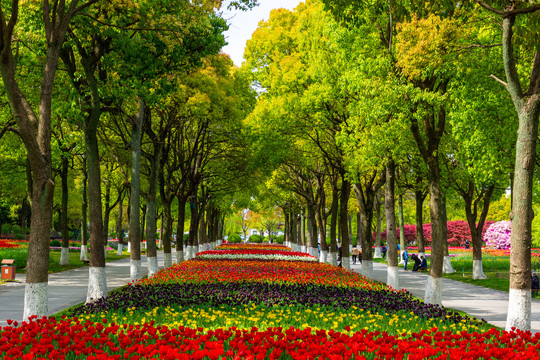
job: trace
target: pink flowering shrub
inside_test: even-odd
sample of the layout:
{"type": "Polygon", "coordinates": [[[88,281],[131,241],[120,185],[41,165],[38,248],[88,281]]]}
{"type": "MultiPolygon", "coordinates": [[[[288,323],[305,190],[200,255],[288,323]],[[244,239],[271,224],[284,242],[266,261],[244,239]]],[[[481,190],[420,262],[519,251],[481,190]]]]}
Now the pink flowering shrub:
{"type": "Polygon", "coordinates": [[[511,221],[500,221],[494,223],[488,228],[483,237],[483,239],[486,243],[486,247],[493,249],[499,249],[506,250],[510,249],[511,243],[511,221]]]}
{"type": "MultiPolygon", "coordinates": [[[[467,221],[461,220],[451,221],[447,223],[448,233],[448,242],[450,246],[463,246],[467,240],[471,242],[470,230],[467,221]]],[[[406,225],[404,227],[404,232],[406,243],[409,244],[416,240],[416,225],[406,225]]],[[[431,243],[431,223],[423,224],[423,232],[426,244],[431,243]]],[[[494,222],[490,221],[486,221],[484,224],[482,237],[484,235],[489,227],[494,222]]],[[[386,240],[386,231],[381,233],[381,239],[386,240]]],[[[376,239],[376,232],[373,232],[373,239],[376,239]]],[[[399,237],[399,226],[397,231],[398,239],[399,237]]]]}

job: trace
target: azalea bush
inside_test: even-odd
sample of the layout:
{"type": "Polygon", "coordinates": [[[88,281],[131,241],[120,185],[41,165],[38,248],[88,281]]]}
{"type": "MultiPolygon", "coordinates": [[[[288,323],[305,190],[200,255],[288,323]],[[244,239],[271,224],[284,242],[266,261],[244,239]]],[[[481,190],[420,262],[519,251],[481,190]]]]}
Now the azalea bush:
{"type": "Polygon", "coordinates": [[[510,249],[511,243],[511,221],[500,221],[495,223],[494,223],[488,228],[483,237],[487,247],[491,249],[498,249],[505,250],[510,249]]]}
{"type": "MultiPolygon", "coordinates": [[[[464,246],[466,241],[471,242],[471,236],[469,227],[467,221],[459,220],[447,222],[448,234],[448,242],[450,246],[464,246]]],[[[409,244],[416,242],[416,225],[406,225],[404,227],[404,232],[406,243],[409,244]]],[[[423,232],[426,244],[431,244],[431,224],[428,223],[423,225],[423,232]]],[[[482,234],[485,234],[490,225],[494,223],[490,221],[485,221],[482,234]]],[[[386,231],[381,233],[381,239],[386,240],[386,231]]],[[[376,240],[376,232],[373,232],[373,239],[376,240]]],[[[397,231],[399,237],[399,228],[398,226],[397,231]]]]}

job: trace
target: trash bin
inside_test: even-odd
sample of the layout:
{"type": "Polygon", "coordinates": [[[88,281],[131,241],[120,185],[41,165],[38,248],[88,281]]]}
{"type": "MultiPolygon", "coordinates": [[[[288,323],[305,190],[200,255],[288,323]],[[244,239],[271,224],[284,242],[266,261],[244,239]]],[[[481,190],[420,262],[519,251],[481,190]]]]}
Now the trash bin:
{"type": "Polygon", "coordinates": [[[1,274],[2,272],[1,279],[4,280],[15,280],[15,273],[16,271],[15,260],[11,259],[3,259],[1,263],[1,274]]]}

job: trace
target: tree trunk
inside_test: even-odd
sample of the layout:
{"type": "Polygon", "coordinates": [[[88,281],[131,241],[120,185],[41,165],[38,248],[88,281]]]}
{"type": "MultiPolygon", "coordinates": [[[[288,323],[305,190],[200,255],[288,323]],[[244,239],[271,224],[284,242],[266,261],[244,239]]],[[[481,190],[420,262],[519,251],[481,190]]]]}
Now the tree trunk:
{"type": "Polygon", "coordinates": [[[322,213],[324,210],[324,204],[318,204],[316,214],[317,218],[318,230],[320,240],[320,244],[321,248],[319,261],[322,263],[326,263],[328,260],[328,246],[326,242],[326,222],[322,213]]]}
{"type": "Polygon", "coordinates": [[[131,153],[131,181],[130,204],[130,217],[129,238],[131,250],[130,263],[130,277],[131,283],[142,278],[141,259],[141,234],[140,211],[140,199],[141,195],[140,188],[141,147],[142,129],[144,120],[145,104],[141,98],[139,101],[139,114],[133,119],[132,124],[131,153]]]}
{"type": "Polygon", "coordinates": [[[389,161],[386,168],[385,204],[386,227],[387,239],[387,244],[388,248],[387,255],[388,270],[387,275],[387,284],[397,290],[399,290],[398,261],[397,237],[395,219],[395,192],[394,194],[395,186],[395,164],[393,161],[389,161]]]}
{"type": "Polygon", "coordinates": [[[68,178],[69,160],[66,156],[62,156],[61,172],[60,173],[61,177],[62,195],[62,208],[61,212],[62,216],[61,218],[62,234],[62,243],[61,256],[59,264],[62,265],[69,265],[69,239],[68,216],[67,212],[68,210],[68,178]]]}
{"type": "MultiPolygon", "coordinates": [[[[177,260],[175,260],[179,263],[185,260],[184,247],[184,236],[185,218],[186,196],[177,195],[178,203],[178,212],[177,235],[176,244],[177,260]]],[[[189,261],[189,258],[185,259],[189,261]]]]}
{"type": "MultiPolygon", "coordinates": [[[[153,156],[150,160],[150,172],[148,180],[149,184],[148,191],[146,198],[146,205],[147,209],[146,214],[146,220],[147,224],[146,231],[147,260],[148,266],[148,277],[152,276],[159,271],[157,256],[157,248],[156,241],[157,225],[156,202],[157,187],[158,183],[159,167],[161,160],[163,145],[154,143],[153,156]]],[[[148,124],[152,119],[148,118],[147,121],[148,124]]]]}
{"type": "Polygon", "coordinates": [[[105,209],[103,219],[103,224],[102,228],[103,232],[103,238],[106,246],[108,238],[108,237],[109,231],[108,233],[109,228],[108,227],[110,219],[110,214],[112,210],[112,208],[110,205],[110,200],[111,186],[110,182],[106,181],[105,200],[105,209]]]}
{"type": "Polygon", "coordinates": [[[418,248],[418,256],[425,256],[425,240],[423,232],[423,204],[425,197],[422,191],[417,190],[415,191],[416,213],[416,236],[418,248]]]}
{"type": "Polygon", "coordinates": [[[340,203],[339,224],[341,232],[342,263],[342,267],[350,270],[350,255],[349,246],[350,242],[348,224],[348,203],[350,195],[350,182],[342,175],[342,181],[340,197],[340,203]]]}
{"type": "Polygon", "coordinates": [[[188,260],[195,257],[195,256],[198,251],[198,222],[199,224],[198,218],[197,199],[196,194],[196,190],[190,198],[190,225],[188,239],[188,260]]]}
{"type": "Polygon", "coordinates": [[[201,207],[199,214],[199,229],[198,227],[199,235],[199,247],[198,251],[206,251],[207,249],[207,240],[206,225],[205,212],[204,208],[201,207]]]}
{"type": "Polygon", "coordinates": [[[430,275],[427,281],[424,301],[429,304],[434,304],[441,305],[442,301],[442,274],[444,250],[446,239],[444,235],[444,223],[442,211],[442,194],[440,184],[440,171],[437,155],[430,155],[427,163],[428,169],[430,200],[431,230],[432,243],[431,254],[430,275]]]}
{"type": "MultiPolygon", "coordinates": [[[[164,254],[164,263],[163,267],[166,269],[172,266],[171,240],[172,236],[173,223],[171,211],[171,202],[167,198],[163,200],[163,220],[161,238],[164,254]]],[[[178,250],[177,252],[177,262],[182,262],[178,260],[178,250]]]]}
{"type": "Polygon", "coordinates": [[[330,231],[330,264],[337,267],[337,249],[338,251],[337,242],[337,226],[339,211],[339,192],[336,183],[332,190],[332,198],[330,231]]]}
{"type": "Polygon", "coordinates": [[[87,175],[86,160],[86,157],[83,158],[83,173],[82,196],[82,208],[81,241],[81,252],[80,259],[88,262],[87,253],[87,244],[88,224],[87,211],[88,205],[87,198],[87,175]]]}
{"type": "Polygon", "coordinates": [[[403,205],[403,195],[399,193],[398,200],[399,224],[400,228],[400,230],[399,228],[400,238],[400,247],[402,250],[406,249],[407,244],[406,243],[404,231],[404,226],[405,226],[404,222],[403,205]]]}
{"type": "Polygon", "coordinates": [[[454,273],[455,271],[452,266],[449,254],[448,245],[449,247],[448,240],[447,213],[446,198],[447,197],[443,196],[442,203],[442,212],[443,222],[442,220],[443,228],[443,250],[444,254],[443,261],[443,273],[454,273]]]}
{"type": "Polygon", "coordinates": [[[304,212],[302,209],[301,213],[300,230],[299,234],[300,236],[300,240],[299,242],[302,248],[302,252],[306,253],[308,252],[306,248],[306,222],[304,216],[304,212]]]}
{"type": "Polygon", "coordinates": [[[377,219],[376,237],[375,244],[375,253],[374,258],[382,258],[381,245],[381,213],[381,204],[379,200],[379,196],[375,196],[375,208],[377,219]]]}
{"type": "Polygon", "coordinates": [[[482,238],[482,232],[489,208],[489,204],[492,193],[494,189],[494,185],[489,186],[483,195],[484,201],[482,212],[477,226],[476,224],[477,212],[477,204],[473,198],[475,185],[471,180],[469,183],[469,190],[467,194],[462,194],[464,195],[466,215],[471,235],[473,251],[473,279],[485,279],[487,278],[483,272],[482,261],[482,247],[483,243],[482,238]]]}
{"type": "Polygon", "coordinates": [[[513,327],[526,331],[531,329],[531,260],[532,224],[534,213],[532,208],[533,180],[536,158],[536,145],[540,112],[540,51],[536,48],[534,56],[528,91],[522,90],[514,54],[513,43],[513,30],[516,15],[503,17],[503,60],[507,82],[506,87],[512,98],[519,120],[512,195],[512,209],[510,218],[512,223],[510,266],[510,280],[509,303],[506,330],[509,330],[513,327]]]}
{"type": "Polygon", "coordinates": [[[313,256],[318,257],[318,235],[316,217],[316,204],[307,204],[308,214],[308,227],[309,247],[308,252],[313,256]]]}
{"type": "Polygon", "coordinates": [[[124,235],[122,223],[123,217],[123,192],[118,195],[120,196],[120,200],[118,206],[119,206],[118,211],[116,225],[116,232],[118,240],[118,250],[117,255],[122,255],[123,248],[124,242],[124,235]]]}

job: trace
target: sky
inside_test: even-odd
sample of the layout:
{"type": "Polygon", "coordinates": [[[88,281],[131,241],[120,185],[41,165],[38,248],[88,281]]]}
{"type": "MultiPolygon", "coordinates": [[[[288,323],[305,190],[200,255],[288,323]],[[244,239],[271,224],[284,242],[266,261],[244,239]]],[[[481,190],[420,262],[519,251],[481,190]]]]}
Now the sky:
{"type": "Polygon", "coordinates": [[[259,0],[259,5],[251,10],[245,11],[238,11],[224,12],[224,17],[229,24],[229,29],[225,34],[228,45],[223,48],[223,52],[229,54],[235,65],[240,66],[243,60],[244,49],[246,44],[246,41],[250,39],[252,34],[256,29],[260,20],[268,20],[271,10],[281,8],[293,10],[302,0],[259,0]]]}

